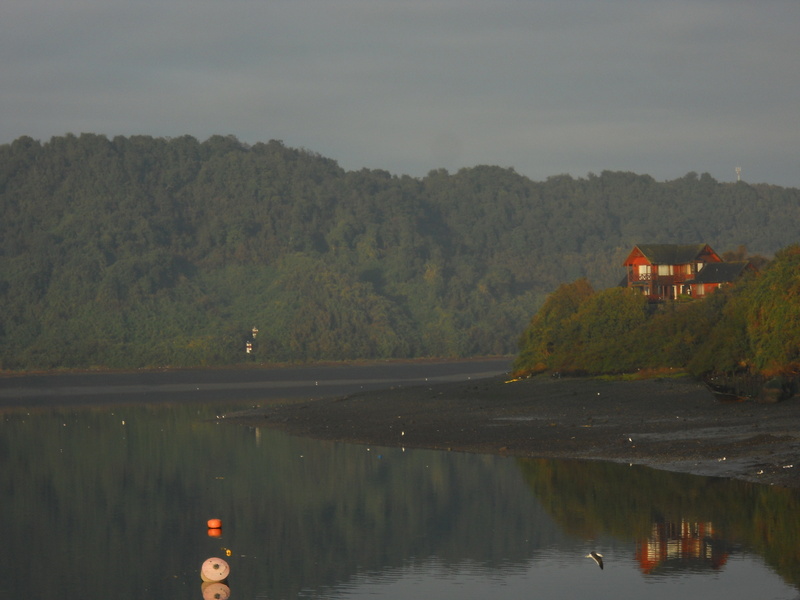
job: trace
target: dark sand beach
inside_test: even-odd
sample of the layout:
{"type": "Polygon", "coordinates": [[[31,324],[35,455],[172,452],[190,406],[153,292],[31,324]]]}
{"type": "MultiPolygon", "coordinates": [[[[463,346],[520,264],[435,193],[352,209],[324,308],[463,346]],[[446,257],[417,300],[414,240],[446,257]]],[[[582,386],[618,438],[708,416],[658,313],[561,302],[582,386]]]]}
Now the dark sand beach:
{"type": "Polygon", "coordinates": [[[800,488],[800,396],[774,404],[720,401],[701,383],[686,377],[619,381],[541,376],[507,383],[508,358],[452,362],[438,361],[267,368],[114,373],[34,374],[0,377],[0,409],[112,405],[123,403],[216,403],[223,412],[226,405],[259,407],[242,412],[227,411],[224,422],[279,429],[295,435],[380,446],[396,446],[529,457],[606,460],[703,475],[723,477],[800,488]]]}
{"type": "Polygon", "coordinates": [[[498,454],[507,456],[593,459],[650,466],[661,469],[800,488],[800,398],[772,404],[719,401],[703,384],[686,377],[620,381],[607,381],[588,378],[562,378],[536,377],[509,383],[504,376],[462,382],[412,386],[312,400],[276,403],[256,409],[227,415],[226,421],[254,426],[276,428],[295,435],[373,445],[498,454]]]}

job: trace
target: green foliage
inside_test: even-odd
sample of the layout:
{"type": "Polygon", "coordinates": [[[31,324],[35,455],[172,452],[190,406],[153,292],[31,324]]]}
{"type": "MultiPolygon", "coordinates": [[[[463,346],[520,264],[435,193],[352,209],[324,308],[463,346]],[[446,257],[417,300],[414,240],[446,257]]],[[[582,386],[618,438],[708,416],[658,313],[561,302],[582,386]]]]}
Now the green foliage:
{"type": "Polygon", "coordinates": [[[647,303],[643,296],[625,288],[612,288],[595,293],[584,278],[571,284],[564,284],[546,300],[541,310],[534,317],[520,339],[520,353],[514,365],[515,370],[523,372],[534,372],[546,369],[557,371],[586,371],[596,373],[628,371],[635,360],[630,345],[630,337],[647,319],[647,303]]]}
{"type": "Polygon", "coordinates": [[[747,370],[752,367],[753,352],[747,332],[746,316],[743,312],[743,304],[738,299],[745,287],[741,285],[733,289],[717,291],[710,299],[708,305],[700,304],[700,308],[706,308],[694,327],[696,344],[684,363],[691,373],[698,374],[713,372],[731,372],[747,370]]]}
{"type": "Polygon", "coordinates": [[[547,299],[520,338],[520,351],[514,367],[519,372],[534,372],[545,369],[557,371],[580,371],[598,374],[633,372],[643,369],[683,368],[696,375],[714,372],[750,371],[767,375],[797,375],[800,371],[800,246],[795,245],[780,251],[761,274],[745,277],[734,285],[717,291],[705,299],[668,303],[648,307],[644,297],[625,288],[613,288],[593,294],[584,279],[562,286],[547,299]]]}
{"type": "Polygon", "coordinates": [[[768,374],[785,372],[800,373],[800,245],[794,245],[779,252],[769,268],[748,287],[741,301],[746,318],[746,330],[750,341],[756,368],[768,374]]]}
{"type": "Polygon", "coordinates": [[[411,333],[405,331],[405,320],[394,305],[387,299],[374,293],[372,286],[355,278],[332,269],[305,255],[293,255],[285,258],[278,270],[280,274],[264,297],[270,298],[261,311],[259,322],[263,322],[274,353],[287,358],[301,356],[311,359],[352,359],[364,357],[395,358],[411,355],[411,333]],[[282,317],[272,322],[280,325],[279,330],[272,326],[270,316],[278,314],[282,317]]]}
{"type": "Polygon", "coordinates": [[[594,295],[594,291],[590,283],[585,279],[580,279],[572,283],[561,285],[544,303],[541,308],[534,316],[519,340],[520,352],[514,366],[515,370],[536,371],[560,368],[567,348],[573,348],[577,341],[577,335],[573,324],[574,318],[586,300],[594,295]]]}
{"type": "MultiPolygon", "coordinates": [[[[628,336],[645,322],[647,302],[644,296],[626,288],[617,287],[608,289],[591,296],[582,304],[572,320],[571,327],[577,334],[577,345],[585,359],[582,369],[594,372],[615,372],[628,371],[635,366],[635,349],[631,348],[628,336]]],[[[571,353],[567,348],[563,348],[564,354],[561,362],[567,364],[571,357],[571,353]]]]}
{"type": "Polygon", "coordinates": [[[107,366],[128,367],[234,363],[244,361],[304,361],[321,358],[427,356],[460,356],[513,353],[516,336],[552,289],[581,277],[599,290],[618,283],[623,259],[633,243],[690,239],[707,242],[720,251],[745,245],[767,255],[797,240],[793,224],[800,221],[800,190],[717,182],[703,174],[659,184],[648,176],[608,172],[579,180],[563,174],[536,183],[510,169],[482,165],[452,174],[440,169],[419,180],[378,170],[344,171],[332,160],[273,141],[248,146],[229,136],[214,136],[203,142],[188,136],[170,139],[69,134],[43,143],[23,137],[0,149],[0,369],[107,366]],[[243,351],[246,335],[255,324],[261,332],[256,353],[248,357],[243,351]]]}

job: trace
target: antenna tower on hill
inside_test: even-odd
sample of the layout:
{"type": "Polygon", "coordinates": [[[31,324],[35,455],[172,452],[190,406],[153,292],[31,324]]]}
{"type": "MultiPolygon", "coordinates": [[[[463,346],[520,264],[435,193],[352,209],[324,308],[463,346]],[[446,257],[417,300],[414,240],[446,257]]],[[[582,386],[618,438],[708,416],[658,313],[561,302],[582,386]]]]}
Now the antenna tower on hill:
{"type": "Polygon", "coordinates": [[[734,168],[736,169],[735,170],[737,175],[737,182],[740,181],[741,181],[741,176],[742,168],[738,166],[734,168]]]}

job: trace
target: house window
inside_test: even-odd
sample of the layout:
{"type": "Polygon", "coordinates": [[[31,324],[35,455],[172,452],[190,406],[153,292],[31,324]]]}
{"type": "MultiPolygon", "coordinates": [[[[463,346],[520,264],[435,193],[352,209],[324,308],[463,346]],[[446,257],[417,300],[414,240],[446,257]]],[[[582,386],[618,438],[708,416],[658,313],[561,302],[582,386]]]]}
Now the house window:
{"type": "Polygon", "coordinates": [[[673,266],[671,265],[658,265],[658,275],[661,276],[668,276],[673,274],[673,266]]]}

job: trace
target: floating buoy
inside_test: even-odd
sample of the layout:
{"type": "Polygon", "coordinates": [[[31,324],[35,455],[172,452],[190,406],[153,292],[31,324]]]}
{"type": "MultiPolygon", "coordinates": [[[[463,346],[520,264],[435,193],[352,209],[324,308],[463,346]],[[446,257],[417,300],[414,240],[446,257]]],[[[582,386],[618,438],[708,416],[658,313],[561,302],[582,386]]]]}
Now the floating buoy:
{"type": "Polygon", "coordinates": [[[202,584],[201,589],[204,600],[227,600],[230,596],[230,589],[226,584],[219,582],[206,582],[202,584]]]}
{"type": "Polygon", "coordinates": [[[228,577],[230,570],[228,563],[224,560],[220,558],[213,557],[205,560],[201,568],[201,577],[203,581],[210,582],[220,582],[224,580],[228,577]]]}
{"type": "Polygon", "coordinates": [[[216,518],[214,519],[210,519],[207,521],[207,525],[209,529],[219,529],[222,527],[222,523],[220,519],[216,518]]]}
{"type": "Polygon", "coordinates": [[[209,528],[207,533],[209,537],[221,537],[222,533],[222,529],[220,528],[209,528]]]}

